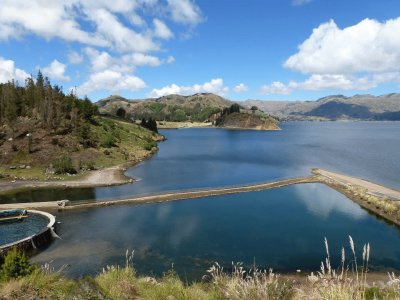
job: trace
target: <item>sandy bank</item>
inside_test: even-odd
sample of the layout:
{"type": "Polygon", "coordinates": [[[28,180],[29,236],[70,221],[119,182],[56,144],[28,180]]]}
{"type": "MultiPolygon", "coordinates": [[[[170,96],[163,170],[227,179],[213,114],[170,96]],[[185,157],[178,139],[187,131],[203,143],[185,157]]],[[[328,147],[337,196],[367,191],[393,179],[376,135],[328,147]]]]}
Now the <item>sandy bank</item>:
{"type": "Polygon", "coordinates": [[[121,185],[132,181],[134,180],[122,174],[125,170],[124,166],[115,166],[113,167],[107,168],[99,170],[90,171],[85,177],[81,179],[71,180],[63,180],[57,181],[53,180],[49,181],[25,181],[21,180],[11,181],[0,181],[0,194],[5,194],[11,192],[15,190],[20,190],[42,188],[52,188],[50,187],[59,188],[93,187],[104,186],[121,185]]]}
{"type": "Polygon", "coordinates": [[[157,125],[158,129],[172,129],[191,128],[200,128],[211,127],[213,126],[211,122],[175,122],[159,121],[161,122],[157,122],[157,125]]]}

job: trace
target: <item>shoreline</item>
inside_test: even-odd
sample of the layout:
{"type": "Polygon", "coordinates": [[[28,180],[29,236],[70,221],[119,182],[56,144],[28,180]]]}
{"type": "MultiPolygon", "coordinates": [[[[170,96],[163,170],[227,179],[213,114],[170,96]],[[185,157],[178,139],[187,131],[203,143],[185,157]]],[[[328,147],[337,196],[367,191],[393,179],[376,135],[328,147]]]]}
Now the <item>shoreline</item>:
{"type": "Polygon", "coordinates": [[[0,180],[0,196],[5,195],[9,195],[17,192],[50,188],[90,188],[122,185],[135,182],[135,179],[125,175],[124,172],[128,169],[152,157],[157,151],[153,151],[135,161],[128,162],[118,165],[97,170],[90,171],[81,178],[80,179],[39,181],[29,180],[16,180],[14,181],[0,180]]]}
{"type": "MultiPolygon", "coordinates": [[[[83,209],[119,205],[140,204],[157,203],[192,199],[223,195],[258,191],[282,187],[296,184],[315,183],[320,183],[328,186],[342,194],[368,211],[390,223],[394,224],[400,227],[400,191],[376,184],[369,181],[342,174],[314,168],[309,176],[278,180],[250,185],[183,191],[132,197],[117,199],[111,199],[86,203],[78,203],[63,207],[59,206],[58,201],[38,202],[18,203],[0,204],[0,209],[11,209],[15,208],[32,209],[65,210],[83,209]]],[[[97,184],[102,185],[123,184],[132,180],[124,176],[113,182],[106,176],[98,172],[89,177],[89,180],[82,182],[69,182],[69,187],[84,187],[85,185],[89,185],[93,187],[91,181],[95,180],[97,184]]],[[[125,169],[121,166],[117,167],[109,168],[105,171],[110,176],[120,176],[125,169]]],[[[47,182],[40,187],[54,187],[54,182],[47,182]]],[[[68,187],[64,182],[58,182],[57,187],[68,187]]]]}

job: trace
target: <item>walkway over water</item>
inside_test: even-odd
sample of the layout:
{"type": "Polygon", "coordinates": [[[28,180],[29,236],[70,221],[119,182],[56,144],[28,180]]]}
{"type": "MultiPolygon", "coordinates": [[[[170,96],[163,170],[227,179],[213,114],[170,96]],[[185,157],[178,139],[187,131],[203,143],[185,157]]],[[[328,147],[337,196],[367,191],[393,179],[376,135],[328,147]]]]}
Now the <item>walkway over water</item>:
{"type": "Polygon", "coordinates": [[[27,209],[73,209],[119,205],[162,202],[198,198],[255,191],[277,188],[295,184],[310,183],[320,182],[333,187],[341,186],[345,188],[355,187],[359,190],[363,190],[365,194],[371,195],[375,197],[396,200],[400,200],[400,191],[394,190],[368,181],[320,169],[312,169],[312,175],[304,177],[300,177],[250,185],[222,188],[177,192],[127,198],[102,201],[95,201],[87,203],[77,203],[64,207],[60,207],[57,201],[47,202],[14,203],[10,204],[4,204],[0,205],[0,209],[22,208],[27,209]]]}

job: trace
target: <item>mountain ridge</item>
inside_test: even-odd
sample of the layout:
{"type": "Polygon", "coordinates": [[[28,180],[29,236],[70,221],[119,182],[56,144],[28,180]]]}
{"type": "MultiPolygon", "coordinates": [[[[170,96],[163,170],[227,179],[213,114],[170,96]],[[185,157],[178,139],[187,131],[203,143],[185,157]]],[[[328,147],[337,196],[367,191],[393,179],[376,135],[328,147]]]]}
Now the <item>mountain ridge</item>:
{"type": "Polygon", "coordinates": [[[400,120],[400,93],[391,93],[378,96],[366,94],[357,94],[350,97],[342,95],[332,95],[320,98],[313,101],[278,101],[256,100],[249,99],[244,101],[232,101],[211,93],[200,93],[187,96],[173,94],[157,98],[137,99],[126,99],[120,96],[111,96],[100,100],[95,104],[99,107],[99,111],[104,114],[116,115],[118,109],[123,108],[125,112],[134,118],[151,117],[160,120],[185,121],[187,120],[198,121],[204,121],[209,120],[210,116],[222,109],[236,103],[246,109],[250,109],[255,106],[267,114],[277,117],[282,120],[297,120],[301,121],[306,120],[316,121],[349,120],[400,120]]]}

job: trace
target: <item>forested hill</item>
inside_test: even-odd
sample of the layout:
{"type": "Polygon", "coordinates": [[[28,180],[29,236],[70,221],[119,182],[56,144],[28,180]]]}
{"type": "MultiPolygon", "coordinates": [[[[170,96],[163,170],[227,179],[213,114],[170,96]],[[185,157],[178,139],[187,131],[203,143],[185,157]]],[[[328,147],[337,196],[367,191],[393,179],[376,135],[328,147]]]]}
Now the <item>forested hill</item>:
{"type": "Polygon", "coordinates": [[[129,100],[119,96],[111,96],[101,100],[96,103],[101,114],[106,114],[134,119],[151,118],[158,120],[173,121],[193,121],[202,122],[208,120],[210,116],[222,111],[225,108],[230,106],[234,103],[220,96],[210,93],[199,93],[190,96],[172,95],[165,96],[155,99],[151,98],[142,100],[129,100]]]}
{"type": "Polygon", "coordinates": [[[22,173],[28,177],[42,179],[52,174],[75,173],[85,169],[99,168],[137,160],[145,156],[156,148],[155,140],[160,140],[160,136],[138,125],[105,118],[98,116],[98,108],[88,98],[80,99],[72,93],[65,94],[60,86],[50,84],[50,79],[43,77],[40,70],[36,78],[28,78],[24,85],[18,85],[14,80],[0,85],[0,177],[18,176],[22,173]]]}
{"type": "Polygon", "coordinates": [[[73,130],[92,118],[97,112],[97,107],[88,99],[80,100],[72,93],[66,95],[58,85],[51,85],[50,81],[46,76],[45,79],[39,70],[36,80],[31,77],[27,79],[24,86],[20,86],[14,81],[9,82],[4,84],[0,84],[0,124],[8,126],[12,130],[17,128],[19,118],[28,118],[36,121],[37,125],[50,130],[67,132],[73,130]]]}

